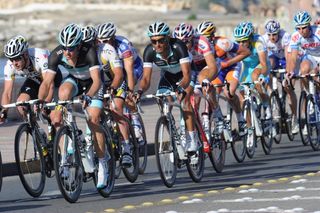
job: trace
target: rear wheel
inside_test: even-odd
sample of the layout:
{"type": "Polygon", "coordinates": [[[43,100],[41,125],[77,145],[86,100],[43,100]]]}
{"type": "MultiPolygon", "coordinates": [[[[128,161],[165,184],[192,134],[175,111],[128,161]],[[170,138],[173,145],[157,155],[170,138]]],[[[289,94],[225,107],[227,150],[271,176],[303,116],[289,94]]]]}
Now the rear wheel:
{"type": "Polygon", "coordinates": [[[308,130],[307,132],[306,118],[305,114],[306,110],[306,99],[307,95],[305,91],[302,91],[300,96],[299,103],[299,108],[298,112],[299,116],[299,131],[301,138],[302,143],[306,146],[309,145],[308,130]]]}
{"type": "Polygon", "coordinates": [[[281,113],[284,115],[284,119],[287,135],[290,141],[293,141],[294,139],[294,134],[292,134],[292,111],[290,106],[289,103],[291,103],[289,99],[289,97],[285,91],[283,91],[283,95],[282,100],[283,98],[282,105],[284,110],[285,111],[281,113]]]}
{"type": "Polygon", "coordinates": [[[75,136],[68,126],[62,126],[58,131],[55,138],[54,147],[54,165],[57,183],[58,183],[59,189],[63,196],[68,202],[73,203],[77,201],[80,195],[82,188],[84,171],[81,162],[80,151],[78,146],[75,140],[76,140],[75,136]],[[72,147],[73,151],[69,149],[72,147]]]}
{"type": "Polygon", "coordinates": [[[273,136],[274,141],[278,144],[281,142],[282,130],[282,125],[281,106],[278,92],[274,91],[273,91],[270,96],[270,98],[272,117],[273,121],[276,134],[276,135],[273,136]]]}
{"type": "Polygon", "coordinates": [[[138,116],[141,127],[142,133],[141,131],[143,141],[138,141],[139,149],[139,174],[144,174],[147,164],[147,159],[148,155],[147,150],[147,141],[145,127],[142,118],[140,114],[138,114],[138,116]]]}
{"type": "Polygon", "coordinates": [[[246,151],[247,155],[249,158],[253,158],[255,152],[256,144],[257,137],[256,136],[255,130],[253,126],[253,124],[251,124],[251,117],[252,119],[251,110],[251,103],[250,105],[249,101],[246,101],[245,100],[243,110],[245,120],[246,119],[248,127],[248,133],[246,137],[246,151]]]}
{"type": "Polygon", "coordinates": [[[32,135],[32,131],[27,123],[23,123],[25,124],[20,125],[16,133],[15,138],[15,144],[14,148],[15,154],[15,158],[19,176],[22,183],[25,189],[31,196],[35,197],[39,197],[42,193],[44,189],[45,183],[45,164],[43,154],[39,143],[41,135],[39,134],[32,135]]]}
{"type": "Polygon", "coordinates": [[[163,182],[167,187],[171,188],[174,184],[176,179],[177,173],[177,158],[174,145],[171,129],[169,128],[169,124],[167,119],[165,116],[161,116],[157,122],[155,132],[155,153],[157,165],[160,175],[161,178],[163,182]]]}
{"type": "Polygon", "coordinates": [[[266,119],[266,111],[265,107],[261,107],[261,112],[262,110],[264,111],[259,114],[264,117],[260,117],[260,120],[262,124],[263,133],[261,139],[262,147],[265,154],[268,155],[271,153],[273,141],[273,134],[277,135],[276,134],[275,125],[274,126],[272,115],[270,119],[266,119]]]}
{"type": "Polygon", "coordinates": [[[246,156],[246,135],[243,136],[239,136],[238,131],[239,133],[239,129],[237,119],[235,113],[234,114],[232,110],[230,110],[230,119],[231,117],[230,123],[233,141],[231,142],[231,146],[233,154],[237,162],[241,163],[242,162],[243,162],[246,156]]]}
{"type": "Polygon", "coordinates": [[[307,130],[308,135],[308,139],[312,148],[314,151],[318,151],[320,148],[320,139],[319,141],[320,134],[320,130],[319,121],[317,121],[317,113],[316,111],[318,110],[316,104],[312,95],[308,95],[306,101],[306,109],[305,113],[307,130]]]}

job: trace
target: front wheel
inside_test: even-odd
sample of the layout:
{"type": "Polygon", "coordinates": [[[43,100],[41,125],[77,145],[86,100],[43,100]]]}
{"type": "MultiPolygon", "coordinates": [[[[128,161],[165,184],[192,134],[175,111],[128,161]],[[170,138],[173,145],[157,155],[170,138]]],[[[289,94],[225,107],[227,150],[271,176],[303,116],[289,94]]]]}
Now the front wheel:
{"type": "Polygon", "coordinates": [[[281,106],[278,92],[274,91],[273,91],[270,96],[271,111],[272,115],[272,119],[274,124],[275,132],[277,134],[273,135],[274,142],[278,144],[281,142],[282,130],[282,119],[281,106]]]}
{"type": "Polygon", "coordinates": [[[253,114],[252,116],[251,111],[252,113],[251,107],[252,107],[249,101],[245,101],[243,107],[244,118],[246,119],[248,128],[248,133],[245,138],[246,140],[246,150],[247,156],[252,159],[255,153],[256,143],[257,137],[255,131],[254,124],[252,123],[251,122],[253,114]]]}
{"type": "Polygon", "coordinates": [[[33,197],[39,197],[42,193],[44,189],[45,183],[45,166],[44,159],[40,145],[40,134],[33,135],[32,131],[28,124],[24,123],[24,124],[20,125],[16,133],[15,138],[15,144],[14,148],[15,154],[15,158],[19,176],[22,183],[26,191],[33,197]]]}
{"type": "Polygon", "coordinates": [[[139,149],[139,174],[144,174],[147,164],[147,159],[148,155],[147,150],[147,141],[145,127],[143,121],[143,120],[140,114],[138,114],[138,118],[141,126],[141,130],[142,140],[140,141],[138,141],[139,149]]]}
{"type": "Polygon", "coordinates": [[[318,121],[317,114],[320,112],[317,112],[318,108],[314,100],[313,95],[308,95],[306,101],[306,109],[305,113],[307,130],[308,135],[308,139],[312,148],[314,151],[318,151],[320,148],[320,139],[319,141],[320,134],[319,119],[318,121]]]}
{"type": "Polygon", "coordinates": [[[283,110],[282,114],[284,115],[284,119],[287,135],[290,141],[293,141],[294,139],[294,134],[292,132],[292,120],[293,116],[291,108],[289,102],[290,104],[289,95],[285,92],[283,92],[283,95],[282,100],[283,98],[282,104],[284,112],[283,110]]]}
{"type": "Polygon", "coordinates": [[[231,109],[230,111],[230,115],[231,121],[230,125],[231,129],[230,130],[232,134],[232,139],[233,139],[231,143],[232,152],[237,162],[239,163],[243,162],[246,156],[246,135],[242,136],[239,135],[239,128],[236,116],[234,115],[236,115],[231,109]]]}
{"type": "Polygon", "coordinates": [[[264,115],[264,117],[260,118],[260,120],[262,124],[263,134],[261,138],[262,147],[265,154],[268,155],[271,153],[273,142],[273,136],[277,134],[276,131],[275,126],[273,122],[273,118],[272,117],[267,119],[266,116],[266,109],[265,107],[261,107],[261,110],[262,108],[264,112],[260,113],[260,115],[264,115]]]}
{"type": "Polygon", "coordinates": [[[83,175],[84,171],[81,162],[80,151],[77,143],[75,135],[71,129],[67,126],[62,126],[58,131],[55,138],[54,145],[53,156],[54,154],[54,167],[57,181],[59,189],[63,196],[68,202],[73,203],[77,201],[80,195],[82,189],[83,179],[83,175]]]}
{"type": "Polygon", "coordinates": [[[198,149],[194,155],[190,156],[188,156],[187,167],[188,172],[191,178],[194,182],[200,182],[203,176],[204,172],[204,168],[205,162],[203,146],[202,144],[200,135],[201,135],[198,125],[197,128],[197,138],[196,138],[198,145],[198,149]]]}
{"type": "Polygon", "coordinates": [[[173,186],[175,182],[177,174],[177,161],[175,149],[173,140],[172,131],[169,127],[169,123],[166,117],[162,115],[157,122],[155,132],[155,143],[154,145],[155,149],[155,153],[157,165],[161,178],[164,184],[169,188],[173,186]]]}
{"type": "Polygon", "coordinates": [[[299,120],[299,131],[301,138],[301,140],[304,146],[305,146],[309,145],[309,141],[307,128],[306,121],[305,113],[306,109],[306,100],[307,95],[305,91],[302,91],[299,100],[299,108],[298,112],[299,120]]]}

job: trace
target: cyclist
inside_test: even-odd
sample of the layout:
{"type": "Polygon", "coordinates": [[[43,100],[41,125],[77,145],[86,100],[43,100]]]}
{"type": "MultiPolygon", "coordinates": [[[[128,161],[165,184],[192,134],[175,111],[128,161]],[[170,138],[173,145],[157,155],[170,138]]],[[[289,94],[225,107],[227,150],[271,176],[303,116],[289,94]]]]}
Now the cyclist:
{"type": "MultiPolygon", "coordinates": [[[[116,107],[113,111],[122,116],[123,116],[123,112],[124,102],[126,97],[127,85],[123,78],[124,74],[123,65],[118,53],[117,49],[110,44],[110,37],[109,26],[114,30],[116,29],[112,27],[109,23],[98,25],[97,32],[97,40],[100,44],[98,54],[100,61],[102,65],[102,69],[105,74],[105,79],[104,79],[106,87],[110,90],[115,91],[115,100],[116,107]]],[[[119,124],[119,128],[121,133],[123,137],[122,146],[122,165],[126,167],[132,166],[131,145],[129,139],[129,135],[128,128],[123,120],[118,120],[119,124]]]]}
{"type": "MultiPolygon", "coordinates": [[[[192,74],[190,86],[192,91],[194,90],[194,87],[197,83],[198,74],[201,72],[205,72],[212,73],[213,77],[217,74],[217,70],[214,56],[214,51],[210,43],[204,36],[200,35],[195,35],[194,30],[191,24],[180,23],[178,26],[176,26],[173,32],[173,37],[178,39],[185,43],[191,56],[192,60],[192,74]]],[[[214,112],[213,114],[222,119],[222,114],[219,106],[216,102],[215,95],[213,95],[212,105],[215,112],[220,112],[220,114],[214,112]]],[[[200,101],[200,97],[195,96],[195,105],[199,108],[200,101]]],[[[208,138],[209,136],[209,128],[208,122],[208,124],[203,126],[208,138]]],[[[208,119],[208,113],[207,115],[207,121],[208,119]]]]}
{"type": "Polygon", "coordinates": [[[86,26],[81,28],[81,30],[83,34],[82,42],[83,41],[85,43],[90,43],[92,45],[96,45],[96,41],[97,33],[96,29],[92,25],[88,25],[86,26]]]}
{"type": "MultiPolygon", "coordinates": [[[[17,101],[26,101],[34,99],[37,99],[38,91],[43,78],[46,73],[48,66],[48,61],[49,51],[44,49],[36,48],[29,48],[27,40],[21,35],[17,35],[9,40],[4,47],[4,51],[5,55],[8,59],[6,64],[4,68],[4,86],[1,103],[3,105],[11,103],[12,92],[14,87],[15,75],[27,77],[23,84],[18,95],[17,101]]],[[[62,77],[61,72],[57,69],[57,74],[55,79],[53,83],[48,87],[48,95],[46,100],[49,101],[52,99],[54,90],[54,85],[59,86],[62,77]]],[[[0,118],[0,122],[3,123],[7,117],[7,109],[4,109],[1,113],[0,118]]],[[[17,108],[22,117],[25,118],[25,113],[22,106],[17,108]]]]}
{"type": "MultiPolygon", "coordinates": [[[[265,26],[265,33],[263,36],[264,40],[265,40],[268,52],[268,56],[270,63],[271,69],[286,69],[286,60],[288,53],[288,48],[290,40],[290,34],[281,29],[279,22],[275,20],[269,20],[265,26]]],[[[290,84],[285,83],[285,90],[289,96],[291,101],[290,107],[291,107],[293,117],[292,118],[292,134],[298,133],[299,129],[297,117],[297,97],[294,91],[290,86],[290,84]]]]}
{"type": "Polygon", "coordinates": [[[134,87],[137,83],[140,78],[141,80],[143,69],[143,63],[137,51],[132,44],[128,39],[122,36],[116,34],[116,27],[113,23],[105,23],[99,26],[99,34],[98,39],[107,43],[111,45],[115,48],[125,70],[126,78],[127,97],[126,101],[131,113],[131,117],[133,122],[133,126],[135,131],[135,135],[139,142],[139,143],[143,143],[142,134],[142,127],[140,123],[139,119],[135,105],[132,101],[134,87]]]}
{"type": "MultiPolygon", "coordinates": [[[[44,100],[48,94],[48,89],[53,80],[59,65],[62,65],[69,73],[59,88],[58,97],[59,95],[59,100],[69,100],[74,97],[85,93],[82,97],[84,107],[88,106],[87,109],[89,116],[88,124],[92,132],[95,143],[95,148],[99,161],[97,188],[102,188],[106,186],[107,174],[108,170],[106,167],[104,136],[101,128],[100,127],[100,115],[102,111],[103,102],[102,101],[103,90],[101,86],[101,80],[99,67],[99,63],[95,47],[87,43],[83,43],[82,40],[83,35],[80,27],[75,24],[69,24],[62,29],[58,35],[59,45],[51,53],[49,57],[49,63],[46,75],[40,87],[38,96],[39,100],[44,100]]],[[[53,124],[57,127],[61,125],[61,107],[58,106],[51,117],[53,124]]],[[[67,171],[65,175],[69,175],[67,171]]]]}
{"type": "MultiPolygon", "coordinates": [[[[262,82],[266,82],[267,84],[268,78],[268,68],[267,51],[266,46],[263,39],[260,35],[254,33],[254,28],[251,22],[242,22],[235,27],[233,34],[236,42],[243,46],[244,46],[250,49],[251,55],[242,60],[243,64],[243,68],[242,73],[240,79],[241,82],[253,82],[258,80],[262,82]]],[[[263,105],[266,109],[266,119],[270,119],[272,115],[270,106],[269,102],[269,98],[268,94],[263,92],[263,86],[266,86],[266,84],[256,84],[256,88],[258,92],[262,99],[263,105]]],[[[240,91],[240,102],[244,102],[243,101],[243,91],[240,91]]],[[[273,135],[276,135],[274,127],[273,129],[272,127],[273,135]]]]}
{"type": "Polygon", "coordinates": [[[192,115],[192,109],[190,101],[190,97],[192,94],[192,89],[189,87],[191,72],[190,60],[187,48],[184,43],[177,39],[170,37],[170,31],[168,25],[160,20],[150,25],[149,25],[147,33],[151,43],[145,48],[143,56],[144,64],[143,75],[139,85],[139,89],[137,92],[137,99],[139,100],[143,92],[144,92],[150,87],[151,77],[152,77],[153,63],[155,63],[161,70],[161,78],[158,85],[157,93],[159,94],[174,91],[177,93],[178,100],[184,102],[183,112],[187,130],[188,129],[186,149],[189,155],[194,155],[198,148],[196,137],[196,132],[194,126],[192,115]]]}
{"type": "Polygon", "coordinates": [[[242,136],[246,133],[246,123],[241,110],[239,99],[238,95],[236,94],[236,90],[238,86],[241,68],[241,61],[245,58],[251,54],[249,49],[232,41],[227,38],[219,36],[215,36],[216,28],[213,22],[207,21],[202,21],[197,27],[197,32],[202,35],[206,37],[213,45],[215,50],[215,57],[220,64],[220,68],[218,76],[211,82],[214,84],[221,84],[226,80],[230,84],[229,93],[225,87],[224,93],[227,98],[229,103],[236,113],[237,118],[238,122],[239,131],[239,135],[242,136]]]}
{"type": "MultiPolygon", "coordinates": [[[[319,58],[320,54],[320,39],[318,35],[320,34],[320,29],[319,25],[311,25],[311,21],[312,19],[309,13],[305,11],[299,11],[294,17],[294,22],[296,31],[291,35],[291,39],[289,44],[290,52],[288,59],[287,69],[287,73],[289,78],[293,76],[297,66],[300,71],[300,75],[305,75],[311,72],[318,72],[318,67],[320,62],[319,58]],[[300,67],[297,65],[301,59],[300,67]],[[298,56],[302,53],[301,57],[298,56]]],[[[303,88],[308,88],[308,80],[303,78],[302,82],[303,88]]],[[[303,133],[307,135],[307,130],[305,125],[303,133]]]]}

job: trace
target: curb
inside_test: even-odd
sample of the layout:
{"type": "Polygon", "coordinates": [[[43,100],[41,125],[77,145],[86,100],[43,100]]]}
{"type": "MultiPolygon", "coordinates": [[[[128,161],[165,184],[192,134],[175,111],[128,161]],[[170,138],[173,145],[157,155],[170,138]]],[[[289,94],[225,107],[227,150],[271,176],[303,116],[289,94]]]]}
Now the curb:
{"type": "MultiPolygon", "coordinates": [[[[2,166],[2,176],[5,177],[10,176],[14,176],[18,175],[18,172],[17,167],[15,162],[11,162],[9,163],[3,163],[2,166]]],[[[154,153],[154,144],[147,144],[147,150],[148,156],[150,155],[154,155],[155,151],[154,153]]]]}

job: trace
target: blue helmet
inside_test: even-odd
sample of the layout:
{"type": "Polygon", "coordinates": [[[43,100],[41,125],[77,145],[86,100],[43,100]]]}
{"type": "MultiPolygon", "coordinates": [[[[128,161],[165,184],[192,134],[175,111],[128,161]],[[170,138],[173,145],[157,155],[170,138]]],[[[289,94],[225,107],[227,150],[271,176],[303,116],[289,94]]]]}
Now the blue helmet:
{"type": "Polygon", "coordinates": [[[308,25],[311,21],[312,19],[309,13],[305,11],[301,11],[297,13],[294,17],[294,22],[295,26],[308,25]]]}
{"type": "Polygon", "coordinates": [[[60,32],[58,38],[60,44],[65,47],[73,47],[77,46],[81,43],[83,36],[83,34],[81,29],[82,28],[77,25],[72,23],[64,27],[60,32]]]}
{"type": "Polygon", "coordinates": [[[156,22],[154,23],[150,25],[149,25],[147,34],[148,34],[149,37],[156,36],[165,36],[169,35],[170,32],[169,27],[166,23],[162,22],[156,22]]]}
{"type": "Polygon", "coordinates": [[[238,24],[234,30],[233,34],[236,41],[241,41],[249,39],[249,37],[253,34],[254,30],[254,28],[251,22],[243,22],[239,24],[238,24]]]}
{"type": "Polygon", "coordinates": [[[279,22],[274,20],[271,20],[267,22],[265,26],[265,29],[267,33],[272,33],[270,34],[277,33],[280,31],[280,24],[279,22]]]}

